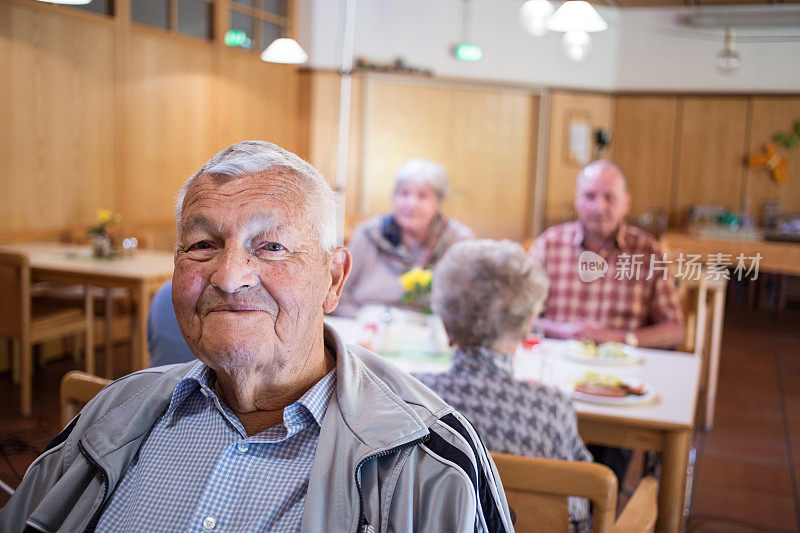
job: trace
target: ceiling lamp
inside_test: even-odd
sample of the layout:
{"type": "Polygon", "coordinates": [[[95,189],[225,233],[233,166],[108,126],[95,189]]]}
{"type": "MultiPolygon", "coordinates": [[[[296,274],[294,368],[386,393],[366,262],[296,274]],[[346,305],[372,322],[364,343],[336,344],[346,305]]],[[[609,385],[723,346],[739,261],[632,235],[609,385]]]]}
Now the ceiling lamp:
{"type": "Polygon", "coordinates": [[[298,43],[294,39],[283,37],[275,40],[261,53],[261,60],[268,62],[288,64],[300,64],[305,63],[308,59],[308,55],[298,43]]]}
{"type": "Polygon", "coordinates": [[[584,61],[591,46],[592,40],[588,32],[597,32],[606,30],[608,25],[592,6],[588,2],[581,0],[570,0],[561,5],[545,22],[545,27],[552,31],[565,32],[562,38],[562,49],[569,59],[576,62],[584,61]]]}
{"type": "Polygon", "coordinates": [[[716,65],[718,70],[724,74],[729,75],[735,75],[741,67],[741,57],[736,51],[734,47],[735,41],[735,31],[728,26],[725,30],[724,43],[724,47],[716,56],[716,65]]]}
{"type": "Polygon", "coordinates": [[[552,3],[548,0],[527,0],[522,5],[519,12],[520,23],[527,32],[537,37],[543,36],[547,31],[545,24],[546,19],[553,13],[554,9],[552,3]]]}
{"type": "Polygon", "coordinates": [[[581,0],[570,0],[561,5],[551,17],[546,20],[545,27],[549,30],[553,31],[566,32],[572,30],[581,30],[585,32],[595,32],[607,30],[608,25],[599,14],[587,1],[581,0]]]}
{"type": "Polygon", "coordinates": [[[589,34],[582,30],[568,30],[562,38],[562,50],[569,59],[575,62],[582,62],[586,57],[591,47],[591,38],[589,34]]]}

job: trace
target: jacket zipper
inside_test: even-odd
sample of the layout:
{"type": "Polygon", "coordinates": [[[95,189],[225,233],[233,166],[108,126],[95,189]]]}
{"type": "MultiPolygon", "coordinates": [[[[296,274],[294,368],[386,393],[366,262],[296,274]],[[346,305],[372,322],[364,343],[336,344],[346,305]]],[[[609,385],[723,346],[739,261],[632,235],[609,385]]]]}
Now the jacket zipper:
{"type": "Polygon", "coordinates": [[[359,473],[361,468],[367,461],[395,453],[417,445],[429,439],[430,435],[429,434],[391,449],[380,452],[362,459],[358,464],[355,470],[355,480],[360,500],[360,515],[357,529],[357,533],[371,532],[375,530],[367,523],[364,507],[364,497],[359,478],[359,473]]]}
{"type": "Polygon", "coordinates": [[[100,471],[104,485],[104,491],[103,498],[99,507],[87,525],[84,533],[90,533],[94,531],[107,504],[107,500],[109,485],[109,480],[107,472],[88,454],[79,440],[78,446],[81,453],[93,467],[100,471]]]}

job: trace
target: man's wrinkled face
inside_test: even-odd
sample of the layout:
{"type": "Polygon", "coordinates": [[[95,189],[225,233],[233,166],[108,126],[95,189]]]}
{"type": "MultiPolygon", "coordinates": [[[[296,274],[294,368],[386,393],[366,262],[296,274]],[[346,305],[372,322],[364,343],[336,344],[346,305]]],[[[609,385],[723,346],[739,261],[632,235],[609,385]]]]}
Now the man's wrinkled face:
{"type": "Polygon", "coordinates": [[[424,181],[410,179],[398,184],[393,196],[393,212],[396,221],[402,229],[424,235],[427,231],[432,220],[439,210],[440,206],[440,201],[433,188],[424,181]]]}
{"type": "Polygon", "coordinates": [[[630,204],[630,197],[625,188],[623,179],[615,167],[598,165],[586,168],[582,179],[578,180],[578,185],[576,190],[575,205],[581,223],[585,232],[599,238],[608,238],[617,230],[620,224],[628,213],[630,204]]]}
{"type": "Polygon", "coordinates": [[[305,212],[306,195],[295,177],[285,173],[270,172],[230,180],[204,175],[197,178],[187,192],[183,206],[173,281],[173,300],[178,321],[189,346],[197,357],[215,370],[233,369],[237,367],[269,368],[284,365],[293,354],[309,348],[321,331],[324,308],[335,304],[339,294],[331,294],[330,256],[322,251],[305,212]]]}

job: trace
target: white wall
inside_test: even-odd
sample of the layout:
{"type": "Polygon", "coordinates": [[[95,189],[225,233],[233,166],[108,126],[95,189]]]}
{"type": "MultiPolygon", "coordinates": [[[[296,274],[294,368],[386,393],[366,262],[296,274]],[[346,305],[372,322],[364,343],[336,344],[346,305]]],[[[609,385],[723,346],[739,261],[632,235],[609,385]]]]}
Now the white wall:
{"type": "MultiPolygon", "coordinates": [[[[561,86],[611,90],[616,82],[616,39],[612,31],[596,34],[589,60],[581,64],[568,61],[560,50],[560,35],[550,34],[537,39],[525,32],[519,24],[518,13],[521,0],[471,0],[472,18],[472,41],[482,46],[484,57],[480,62],[470,63],[455,60],[451,53],[452,46],[461,40],[462,0],[357,0],[355,31],[355,54],[383,64],[401,56],[407,64],[431,70],[439,76],[522,83],[532,85],[561,86]]],[[[342,13],[345,0],[305,0],[300,11],[299,35],[310,56],[310,67],[338,68],[340,59],[342,13]]],[[[603,15],[614,19],[615,13],[604,10],[603,15]]]]}
{"type": "MultiPolygon", "coordinates": [[[[800,28],[781,33],[792,41],[776,43],[755,42],[778,31],[741,30],[737,48],[743,59],[743,67],[737,75],[730,77],[719,74],[714,65],[714,56],[722,47],[722,30],[696,30],[679,27],[675,21],[675,14],[685,12],[687,8],[599,9],[609,24],[609,30],[593,34],[593,47],[585,63],[575,63],[566,59],[560,49],[560,34],[551,33],[541,38],[530,36],[520,26],[518,16],[521,0],[470,0],[472,12],[472,40],[483,48],[484,58],[475,64],[455,60],[450,53],[452,45],[461,40],[462,0],[356,0],[355,54],[378,62],[389,62],[401,56],[407,64],[432,70],[437,76],[443,76],[556,87],[604,90],[639,90],[740,92],[800,92],[800,28]]],[[[338,68],[340,60],[342,15],[345,0],[300,0],[298,36],[310,55],[310,67],[338,68]]],[[[789,5],[772,5],[773,9],[797,9],[789,5]]]]}
{"type": "MultiPolygon", "coordinates": [[[[688,29],[675,23],[675,14],[689,10],[647,9],[627,9],[617,24],[616,30],[619,38],[616,85],[618,89],[629,90],[702,91],[725,92],[800,92],[800,29],[737,29],[736,49],[742,58],[742,68],[735,76],[726,76],[715,68],[715,56],[722,47],[724,30],[720,29],[688,29]],[[788,40],[785,42],[760,42],[770,38],[788,40]]],[[[772,5],[769,9],[797,11],[797,6],[772,5]]],[[[749,9],[740,7],[739,11],[749,9]]]]}

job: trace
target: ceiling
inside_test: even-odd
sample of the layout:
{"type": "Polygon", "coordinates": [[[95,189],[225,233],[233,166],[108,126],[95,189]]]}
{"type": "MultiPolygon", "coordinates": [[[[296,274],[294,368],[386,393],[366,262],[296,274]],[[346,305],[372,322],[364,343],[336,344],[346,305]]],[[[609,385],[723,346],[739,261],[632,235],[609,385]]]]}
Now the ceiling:
{"type": "Polygon", "coordinates": [[[800,4],[800,0],[590,0],[593,4],[614,7],[652,7],[675,6],[687,7],[698,6],[744,5],[792,4],[800,4]]]}

